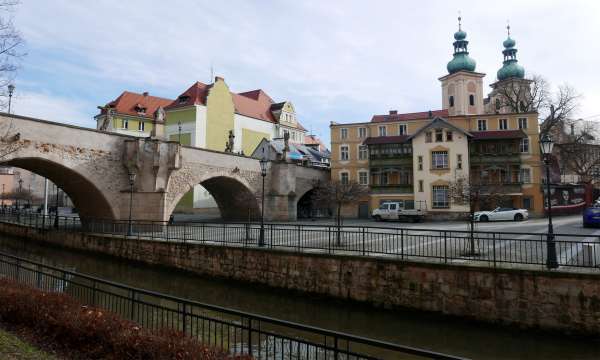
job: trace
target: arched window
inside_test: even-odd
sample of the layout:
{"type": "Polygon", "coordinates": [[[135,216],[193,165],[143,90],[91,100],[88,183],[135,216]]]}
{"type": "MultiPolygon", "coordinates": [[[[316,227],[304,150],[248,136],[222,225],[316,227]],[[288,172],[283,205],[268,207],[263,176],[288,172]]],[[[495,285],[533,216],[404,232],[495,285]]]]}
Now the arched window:
{"type": "Polygon", "coordinates": [[[449,105],[450,107],[454,107],[454,98],[455,97],[451,96],[449,98],[449,105]]]}
{"type": "Polygon", "coordinates": [[[474,95],[472,94],[470,95],[469,96],[469,102],[470,106],[474,106],[475,104],[474,99],[474,95]]]}

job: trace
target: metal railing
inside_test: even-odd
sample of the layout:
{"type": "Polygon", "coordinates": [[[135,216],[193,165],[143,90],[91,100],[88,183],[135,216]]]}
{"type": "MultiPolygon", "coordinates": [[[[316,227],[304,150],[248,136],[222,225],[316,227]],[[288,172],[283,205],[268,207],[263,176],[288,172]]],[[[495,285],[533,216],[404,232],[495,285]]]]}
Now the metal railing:
{"type": "MultiPolygon", "coordinates": [[[[463,231],[393,227],[357,226],[311,225],[268,223],[265,227],[264,247],[299,252],[318,252],[343,255],[376,256],[401,260],[417,260],[463,264],[467,262],[490,267],[524,265],[545,267],[546,261],[547,233],[472,231],[463,231]]],[[[47,217],[37,214],[2,213],[0,217],[0,222],[16,223],[40,229],[106,234],[131,239],[164,241],[191,244],[207,244],[249,247],[259,247],[260,223],[224,223],[208,222],[177,224],[170,224],[166,222],[132,221],[132,236],[127,235],[128,221],[81,219],[74,217],[47,217]]],[[[597,247],[600,243],[600,235],[558,234],[553,235],[560,267],[586,268],[595,271],[599,270],[600,254],[597,247]]]]}
{"type": "Polygon", "coordinates": [[[327,330],[179,298],[114,282],[48,265],[0,252],[0,275],[45,291],[65,293],[77,299],[84,304],[103,308],[125,318],[136,322],[151,331],[168,328],[180,331],[207,345],[219,348],[234,355],[249,355],[257,359],[349,359],[399,359],[408,356],[432,359],[461,359],[453,356],[327,330]]]}

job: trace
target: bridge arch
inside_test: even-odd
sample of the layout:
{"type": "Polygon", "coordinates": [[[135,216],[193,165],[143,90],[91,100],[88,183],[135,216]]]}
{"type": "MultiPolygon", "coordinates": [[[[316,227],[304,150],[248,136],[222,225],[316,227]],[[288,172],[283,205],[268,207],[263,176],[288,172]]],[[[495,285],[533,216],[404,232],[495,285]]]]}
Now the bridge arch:
{"type": "Polygon", "coordinates": [[[44,177],[53,182],[67,194],[77,209],[81,218],[112,219],[116,219],[116,215],[113,207],[110,202],[99,188],[94,183],[91,179],[75,168],[68,167],[54,161],[40,157],[16,157],[11,159],[6,159],[0,162],[0,165],[15,167],[27,170],[44,177]]]}
{"type": "Polygon", "coordinates": [[[222,219],[229,221],[237,221],[258,220],[260,217],[260,207],[259,203],[261,194],[245,179],[241,176],[225,171],[221,172],[207,173],[189,180],[183,185],[176,186],[173,177],[169,180],[169,193],[173,192],[174,195],[167,205],[167,215],[172,214],[179,202],[188,191],[192,190],[197,184],[201,185],[211,194],[218,206],[222,219]]]}

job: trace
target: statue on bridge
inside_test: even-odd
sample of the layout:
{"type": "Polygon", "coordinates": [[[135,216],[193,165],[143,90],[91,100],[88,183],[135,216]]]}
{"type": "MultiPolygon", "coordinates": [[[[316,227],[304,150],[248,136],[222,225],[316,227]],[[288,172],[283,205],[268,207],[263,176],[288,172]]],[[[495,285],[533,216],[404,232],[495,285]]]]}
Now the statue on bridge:
{"type": "Polygon", "coordinates": [[[233,152],[235,135],[233,134],[233,130],[229,130],[228,140],[226,143],[225,152],[233,152]]]}
{"type": "Polygon", "coordinates": [[[153,115],[153,126],[151,132],[151,138],[162,140],[166,140],[166,134],[164,128],[166,120],[166,113],[162,106],[159,106],[156,110],[153,115]]]}

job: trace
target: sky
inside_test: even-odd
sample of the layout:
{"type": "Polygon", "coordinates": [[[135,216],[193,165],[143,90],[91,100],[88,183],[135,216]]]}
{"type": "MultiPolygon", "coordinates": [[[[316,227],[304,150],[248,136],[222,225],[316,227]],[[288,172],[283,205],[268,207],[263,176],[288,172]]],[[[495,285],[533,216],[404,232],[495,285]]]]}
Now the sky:
{"type": "Polygon", "coordinates": [[[519,64],[524,66],[528,76],[539,73],[556,86],[567,82],[581,94],[578,117],[600,120],[600,94],[598,70],[600,55],[600,1],[417,1],[272,1],[230,0],[226,1],[98,0],[22,0],[13,13],[15,24],[25,39],[25,55],[15,80],[16,89],[12,106],[14,113],[94,128],[93,116],[98,113],[97,106],[106,104],[126,89],[174,99],[196,81],[211,83],[211,73],[223,77],[233,93],[262,88],[277,102],[288,100],[294,104],[299,121],[308,129],[329,142],[329,122],[366,122],[375,114],[383,114],[393,109],[402,113],[441,109],[441,88],[438,78],[447,74],[446,65],[452,58],[453,33],[457,30],[457,17],[460,10],[464,30],[468,33],[470,56],[477,61],[476,71],[486,73],[484,87],[494,82],[502,61],[502,42],[506,37],[506,23],[510,21],[512,38],[517,42],[519,64]]]}

